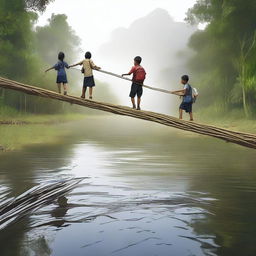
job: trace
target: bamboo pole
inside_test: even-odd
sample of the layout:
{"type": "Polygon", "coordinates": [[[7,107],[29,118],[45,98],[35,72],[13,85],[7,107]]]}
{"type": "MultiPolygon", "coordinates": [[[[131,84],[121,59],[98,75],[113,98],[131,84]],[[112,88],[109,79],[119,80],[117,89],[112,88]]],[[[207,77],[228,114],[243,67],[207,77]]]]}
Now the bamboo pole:
{"type": "Polygon", "coordinates": [[[209,136],[250,148],[256,149],[256,135],[252,134],[234,131],[229,130],[209,125],[202,124],[198,123],[181,120],[171,116],[148,111],[140,111],[132,109],[128,107],[106,103],[82,99],[77,97],[71,96],[65,96],[52,91],[24,84],[14,81],[0,77],[0,87],[2,88],[14,90],[22,92],[28,94],[41,97],[57,100],[90,108],[107,112],[119,115],[127,116],[157,123],[167,126],[203,135],[209,136]]]}

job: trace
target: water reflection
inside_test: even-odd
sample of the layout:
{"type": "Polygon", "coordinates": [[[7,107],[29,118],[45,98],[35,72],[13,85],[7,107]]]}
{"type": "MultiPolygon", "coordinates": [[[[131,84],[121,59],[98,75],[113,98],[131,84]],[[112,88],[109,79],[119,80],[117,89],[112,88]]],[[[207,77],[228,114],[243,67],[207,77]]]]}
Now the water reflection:
{"type": "Polygon", "coordinates": [[[47,179],[57,180],[62,178],[79,177],[88,177],[84,183],[66,196],[39,210],[33,215],[1,234],[0,244],[4,255],[128,255],[241,255],[239,251],[243,243],[244,255],[254,255],[256,251],[254,240],[255,235],[254,218],[256,213],[255,194],[256,190],[255,151],[199,136],[194,137],[187,133],[179,132],[157,125],[121,118],[116,119],[108,118],[92,118],[83,123],[60,127],[70,130],[70,135],[64,138],[60,144],[29,147],[22,151],[0,156],[0,172],[2,188],[0,192],[0,196],[4,197],[18,194],[26,189],[47,179]],[[14,244],[16,249],[8,250],[5,244],[6,238],[14,244]]]}

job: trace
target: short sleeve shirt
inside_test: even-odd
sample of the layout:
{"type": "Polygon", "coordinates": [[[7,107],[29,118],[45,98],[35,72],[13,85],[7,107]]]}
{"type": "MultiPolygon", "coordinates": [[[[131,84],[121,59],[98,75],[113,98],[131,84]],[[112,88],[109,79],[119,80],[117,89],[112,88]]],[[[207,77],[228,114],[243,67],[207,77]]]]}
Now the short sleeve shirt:
{"type": "Polygon", "coordinates": [[[84,69],[84,75],[85,77],[89,77],[93,76],[93,69],[97,68],[96,67],[96,66],[92,60],[90,59],[86,59],[82,61],[78,64],[81,65],[82,65],[84,69]]]}
{"type": "Polygon", "coordinates": [[[139,66],[133,66],[130,71],[129,74],[133,74],[133,79],[132,80],[136,79],[135,78],[136,72],[139,66]]]}
{"type": "Polygon", "coordinates": [[[66,74],[65,68],[68,68],[69,66],[66,62],[58,61],[59,62],[54,65],[54,69],[58,72],[58,76],[65,76],[66,74]]]}
{"type": "Polygon", "coordinates": [[[184,86],[184,90],[188,90],[186,92],[186,95],[183,96],[183,98],[186,97],[186,96],[191,94],[192,96],[192,90],[190,93],[191,86],[189,84],[185,84],[184,86]]]}

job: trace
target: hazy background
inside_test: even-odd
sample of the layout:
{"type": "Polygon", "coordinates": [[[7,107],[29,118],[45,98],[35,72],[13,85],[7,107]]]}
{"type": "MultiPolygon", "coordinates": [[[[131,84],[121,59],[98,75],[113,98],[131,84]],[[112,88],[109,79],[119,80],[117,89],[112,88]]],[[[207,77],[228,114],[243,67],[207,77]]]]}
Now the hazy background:
{"type": "MultiPolygon", "coordinates": [[[[57,14],[65,13],[68,17],[67,21],[81,39],[81,45],[77,49],[80,53],[77,60],[83,59],[84,52],[88,50],[92,52],[94,62],[105,70],[108,70],[120,74],[129,71],[133,63],[133,57],[140,54],[143,58],[143,65],[147,72],[147,78],[145,83],[151,85],[168,89],[180,89],[179,80],[181,75],[188,72],[185,63],[192,52],[187,49],[187,44],[190,37],[197,29],[189,25],[184,22],[187,10],[195,4],[194,0],[177,1],[157,0],[140,1],[112,0],[107,1],[99,0],[89,1],[91,0],[57,0],[48,5],[46,10],[39,18],[37,25],[42,26],[46,24],[52,13],[57,14]]],[[[149,91],[145,89],[143,100],[143,108],[158,111],[169,113],[173,109],[172,113],[176,112],[176,109],[171,108],[171,103],[177,103],[177,98],[171,96],[149,91]]],[[[111,91],[119,103],[129,105],[130,101],[129,97],[130,83],[95,72],[95,78],[103,82],[108,82],[111,91]]],[[[100,86],[95,91],[95,95],[99,94],[100,86]]],[[[105,101],[113,100],[106,98],[105,101]]]]}

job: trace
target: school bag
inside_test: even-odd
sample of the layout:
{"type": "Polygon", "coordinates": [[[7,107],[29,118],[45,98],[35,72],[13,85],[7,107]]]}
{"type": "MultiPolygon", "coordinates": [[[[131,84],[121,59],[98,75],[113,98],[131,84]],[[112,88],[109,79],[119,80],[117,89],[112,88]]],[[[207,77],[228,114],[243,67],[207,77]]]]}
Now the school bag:
{"type": "Polygon", "coordinates": [[[138,82],[142,82],[144,81],[146,77],[146,73],[144,68],[140,66],[140,67],[137,68],[136,71],[135,75],[134,80],[138,82]]]}
{"type": "Polygon", "coordinates": [[[193,103],[192,90],[193,90],[191,86],[189,85],[188,84],[189,87],[186,95],[183,96],[183,102],[186,103],[193,103]]]}
{"type": "Polygon", "coordinates": [[[195,103],[199,94],[197,89],[192,87],[192,95],[193,103],[195,103]]]}
{"type": "Polygon", "coordinates": [[[189,90],[187,94],[183,97],[183,102],[186,103],[195,103],[199,94],[196,88],[193,88],[190,84],[189,86],[189,90]]]}

